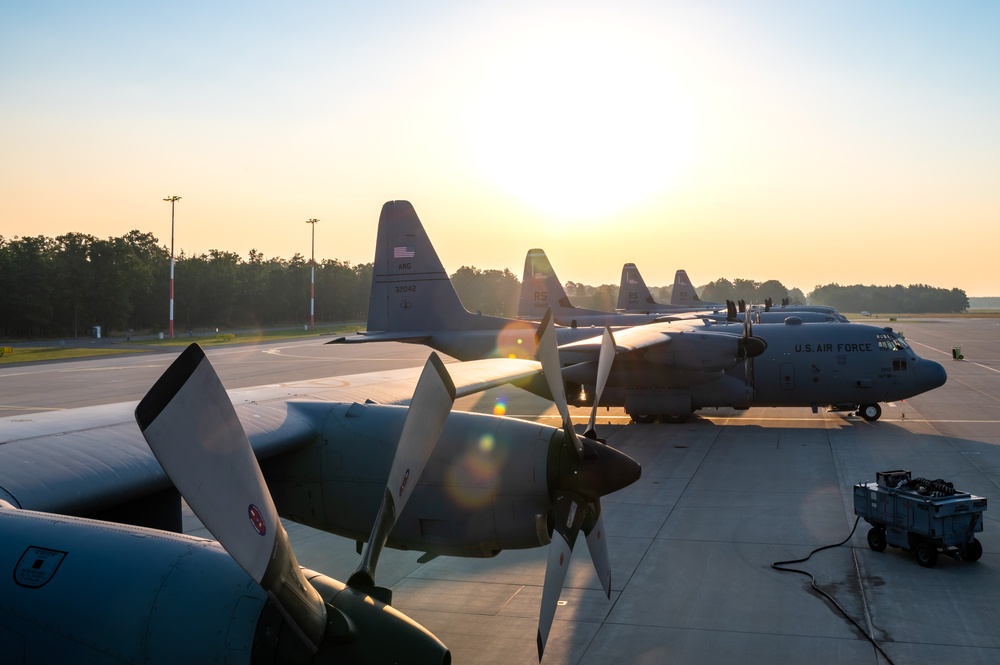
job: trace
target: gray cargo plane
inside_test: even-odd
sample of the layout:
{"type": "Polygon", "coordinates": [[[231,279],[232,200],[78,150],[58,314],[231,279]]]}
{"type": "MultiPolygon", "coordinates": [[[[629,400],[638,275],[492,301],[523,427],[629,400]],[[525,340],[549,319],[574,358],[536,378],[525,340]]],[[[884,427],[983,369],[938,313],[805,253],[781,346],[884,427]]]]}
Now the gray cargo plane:
{"type": "Polygon", "coordinates": [[[488,557],[503,549],[552,545],[537,639],[541,656],[576,535],[582,530],[606,593],[610,591],[610,565],[603,537],[600,497],[637,480],[640,466],[619,451],[560,429],[496,416],[450,412],[453,399],[520,378],[539,376],[539,362],[505,359],[453,364],[449,373],[433,355],[425,367],[253,388],[228,395],[201,349],[192,344],[139,402],[0,419],[0,566],[11,572],[0,580],[0,652],[4,663],[355,662],[449,663],[448,650],[431,633],[391,607],[391,592],[375,585],[375,567],[382,545],[441,554],[488,557]],[[357,571],[344,583],[298,567],[277,515],[369,544],[357,571]],[[219,543],[179,535],[182,495],[219,543]],[[455,502],[456,491],[475,500],[455,502]]]}
{"type": "Polygon", "coordinates": [[[721,318],[720,310],[727,310],[727,318],[733,321],[742,320],[746,311],[752,311],[752,323],[782,323],[788,315],[798,316],[803,322],[849,321],[834,308],[826,306],[804,306],[783,304],[780,309],[772,308],[768,299],[763,307],[755,305],[747,306],[741,299],[737,312],[733,310],[728,300],[725,304],[704,301],[700,299],[685,270],[676,270],[671,304],[663,304],[655,301],[635,265],[630,263],[623,266],[618,303],[618,309],[628,311],[660,312],[665,313],[696,310],[715,312],[717,318],[721,318]],[[681,303],[701,303],[701,307],[693,307],[689,305],[673,304],[674,301],[681,303]]]}
{"type": "Polygon", "coordinates": [[[672,293],[672,302],[668,304],[660,303],[655,300],[635,264],[627,263],[623,265],[618,300],[617,309],[628,312],[655,312],[704,311],[721,310],[727,307],[723,304],[703,301],[699,299],[684,270],[676,270],[672,293]]]}
{"type": "MultiPolygon", "coordinates": [[[[743,321],[745,309],[736,310],[722,305],[723,313],[714,309],[677,307],[669,311],[658,310],[618,312],[614,313],[576,307],[570,301],[567,294],[543,250],[533,249],[527,252],[519,305],[519,318],[539,321],[547,308],[551,309],[556,323],[563,326],[577,327],[598,326],[631,326],[660,321],[707,319],[723,322],[727,320],[732,322],[743,321]]],[[[788,313],[768,311],[764,308],[752,307],[752,323],[783,323],[788,313]]],[[[838,320],[836,316],[817,308],[813,310],[796,311],[795,315],[803,322],[826,322],[838,320]]]]}
{"type": "Polygon", "coordinates": [[[544,251],[540,249],[531,249],[526,254],[519,302],[518,317],[524,319],[535,321],[541,320],[547,310],[551,309],[555,323],[561,326],[577,327],[602,326],[608,325],[619,326],[639,325],[659,320],[666,320],[660,313],[640,312],[613,313],[578,307],[572,304],[544,251]]]}
{"type": "MultiPolygon", "coordinates": [[[[798,316],[787,316],[781,324],[751,325],[749,319],[740,324],[706,318],[656,322],[616,330],[610,370],[598,360],[606,340],[598,328],[558,328],[559,351],[570,404],[593,404],[599,377],[607,373],[607,387],[598,404],[623,407],[637,421],[681,421],[703,407],[800,406],[859,412],[868,421],[881,417],[879,402],[906,399],[944,384],[947,375],[941,364],[919,357],[899,334],[887,328],[848,323],[806,323],[798,316]]],[[[463,307],[416,213],[407,201],[385,203],[378,228],[367,333],[334,341],[339,343],[389,340],[421,343],[463,360],[492,356],[531,357],[535,350],[528,346],[534,327],[527,322],[472,314],[463,307]]]]}

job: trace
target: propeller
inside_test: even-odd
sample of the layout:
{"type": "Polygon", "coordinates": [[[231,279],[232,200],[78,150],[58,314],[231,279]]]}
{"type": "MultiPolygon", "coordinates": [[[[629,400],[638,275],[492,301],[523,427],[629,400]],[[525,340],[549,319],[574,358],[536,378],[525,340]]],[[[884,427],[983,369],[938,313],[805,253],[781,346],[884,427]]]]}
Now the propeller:
{"type": "MultiPolygon", "coordinates": [[[[564,439],[554,458],[551,454],[548,465],[549,491],[553,501],[552,516],[553,533],[548,555],[539,618],[537,641],[539,662],[543,655],[574,546],[580,531],[584,532],[597,575],[606,594],[610,599],[611,571],[604,524],[601,512],[600,497],[627,486],[639,478],[642,469],[634,460],[617,450],[591,439],[580,440],[573,428],[562,382],[561,370],[551,313],[549,309],[540,323],[537,334],[537,353],[556,405],[563,419],[564,439]]],[[[607,328],[604,340],[610,340],[607,346],[602,342],[602,356],[606,357],[608,347],[613,359],[614,343],[607,328]]],[[[599,375],[602,364],[610,369],[610,361],[599,361],[599,375]]]]}
{"type": "Polygon", "coordinates": [[[536,354],[542,366],[542,370],[554,402],[560,414],[564,431],[571,443],[578,456],[582,458],[584,453],[582,444],[573,426],[561,372],[561,363],[559,357],[558,346],[551,308],[548,308],[539,325],[536,332],[536,354]]]}
{"type": "Polygon", "coordinates": [[[271,596],[310,652],[315,653],[322,643],[327,623],[327,612],[323,600],[301,571],[245,433],[227,393],[200,347],[193,343],[178,357],[136,407],[135,417],[144,437],[159,462],[196,515],[238,564],[271,596]]]}
{"type": "Polygon", "coordinates": [[[432,352],[424,366],[409,407],[379,510],[367,545],[358,568],[348,580],[347,585],[372,593],[388,604],[392,601],[389,589],[375,587],[375,568],[386,541],[411,494],[435,446],[453,405],[456,395],[455,386],[438,355],[432,352]]]}
{"type": "Polygon", "coordinates": [[[743,334],[740,339],[739,346],[739,351],[742,356],[744,364],[744,373],[747,395],[747,399],[752,399],[754,390],[754,363],[753,358],[763,353],[767,347],[766,340],[753,336],[753,324],[752,320],[754,312],[748,311],[744,314],[743,325],[743,334]]]}
{"type": "Polygon", "coordinates": [[[591,415],[584,436],[593,439],[597,439],[595,430],[597,409],[611,369],[616,352],[615,342],[609,326],[606,325],[602,339],[602,343],[599,357],[597,375],[591,415]]]}
{"type": "MultiPolygon", "coordinates": [[[[397,662],[403,657],[416,662],[451,662],[447,648],[421,626],[383,603],[366,589],[316,576],[324,596],[307,580],[296,559],[252,449],[227,392],[201,348],[193,343],[179,356],[136,407],[135,418],[152,451],[189,506],[235,561],[266,591],[306,650],[320,660],[308,662],[339,662],[360,656],[379,662],[397,662]]],[[[431,354],[420,377],[390,473],[389,486],[399,491],[382,508],[362,571],[373,584],[375,561],[392,525],[380,516],[400,513],[438,437],[455,395],[454,387],[438,356],[431,354]]]]}

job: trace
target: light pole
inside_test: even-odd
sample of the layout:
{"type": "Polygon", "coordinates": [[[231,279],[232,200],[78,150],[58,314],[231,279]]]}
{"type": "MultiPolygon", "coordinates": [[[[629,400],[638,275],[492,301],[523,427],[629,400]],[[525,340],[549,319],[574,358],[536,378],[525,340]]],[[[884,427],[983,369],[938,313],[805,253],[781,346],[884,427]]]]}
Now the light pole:
{"type": "Polygon", "coordinates": [[[162,200],[171,202],[171,240],[170,263],[169,307],[169,338],[174,339],[174,333],[174,208],[176,201],[180,200],[181,196],[170,196],[162,200]]]}
{"type": "Polygon", "coordinates": [[[310,307],[310,329],[315,330],[314,320],[315,285],[315,224],[320,220],[312,218],[305,221],[312,226],[311,268],[311,284],[310,307]]]}

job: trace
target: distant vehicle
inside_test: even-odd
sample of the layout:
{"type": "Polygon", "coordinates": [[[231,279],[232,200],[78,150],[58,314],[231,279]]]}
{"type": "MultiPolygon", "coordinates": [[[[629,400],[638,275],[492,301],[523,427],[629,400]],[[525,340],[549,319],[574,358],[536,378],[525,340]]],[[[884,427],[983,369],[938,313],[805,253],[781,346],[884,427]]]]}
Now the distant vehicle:
{"type": "Polygon", "coordinates": [[[871,313],[867,311],[863,311],[862,310],[861,315],[865,317],[870,317],[871,315],[871,313]]]}

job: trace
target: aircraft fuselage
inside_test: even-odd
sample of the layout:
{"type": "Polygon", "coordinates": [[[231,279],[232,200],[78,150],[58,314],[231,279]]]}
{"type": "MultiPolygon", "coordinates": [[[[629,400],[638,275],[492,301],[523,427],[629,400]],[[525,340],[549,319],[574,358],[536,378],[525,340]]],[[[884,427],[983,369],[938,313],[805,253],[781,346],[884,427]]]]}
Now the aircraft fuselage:
{"type": "MultiPolygon", "coordinates": [[[[765,352],[724,372],[686,371],[653,362],[641,354],[626,354],[616,357],[600,404],[610,406],[624,406],[629,413],[674,416],[689,415],[692,410],[705,407],[800,406],[827,406],[852,407],[907,398],[942,385],[946,379],[945,369],[936,362],[919,357],[899,335],[889,329],[857,324],[827,323],[804,324],[793,320],[788,323],[754,326],[752,333],[768,342],[765,352]]],[[[583,397],[577,399],[577,404],[586,404],[596,370],[596,361],[566,368],[563,377],[584,386],[583,397]]]]}

